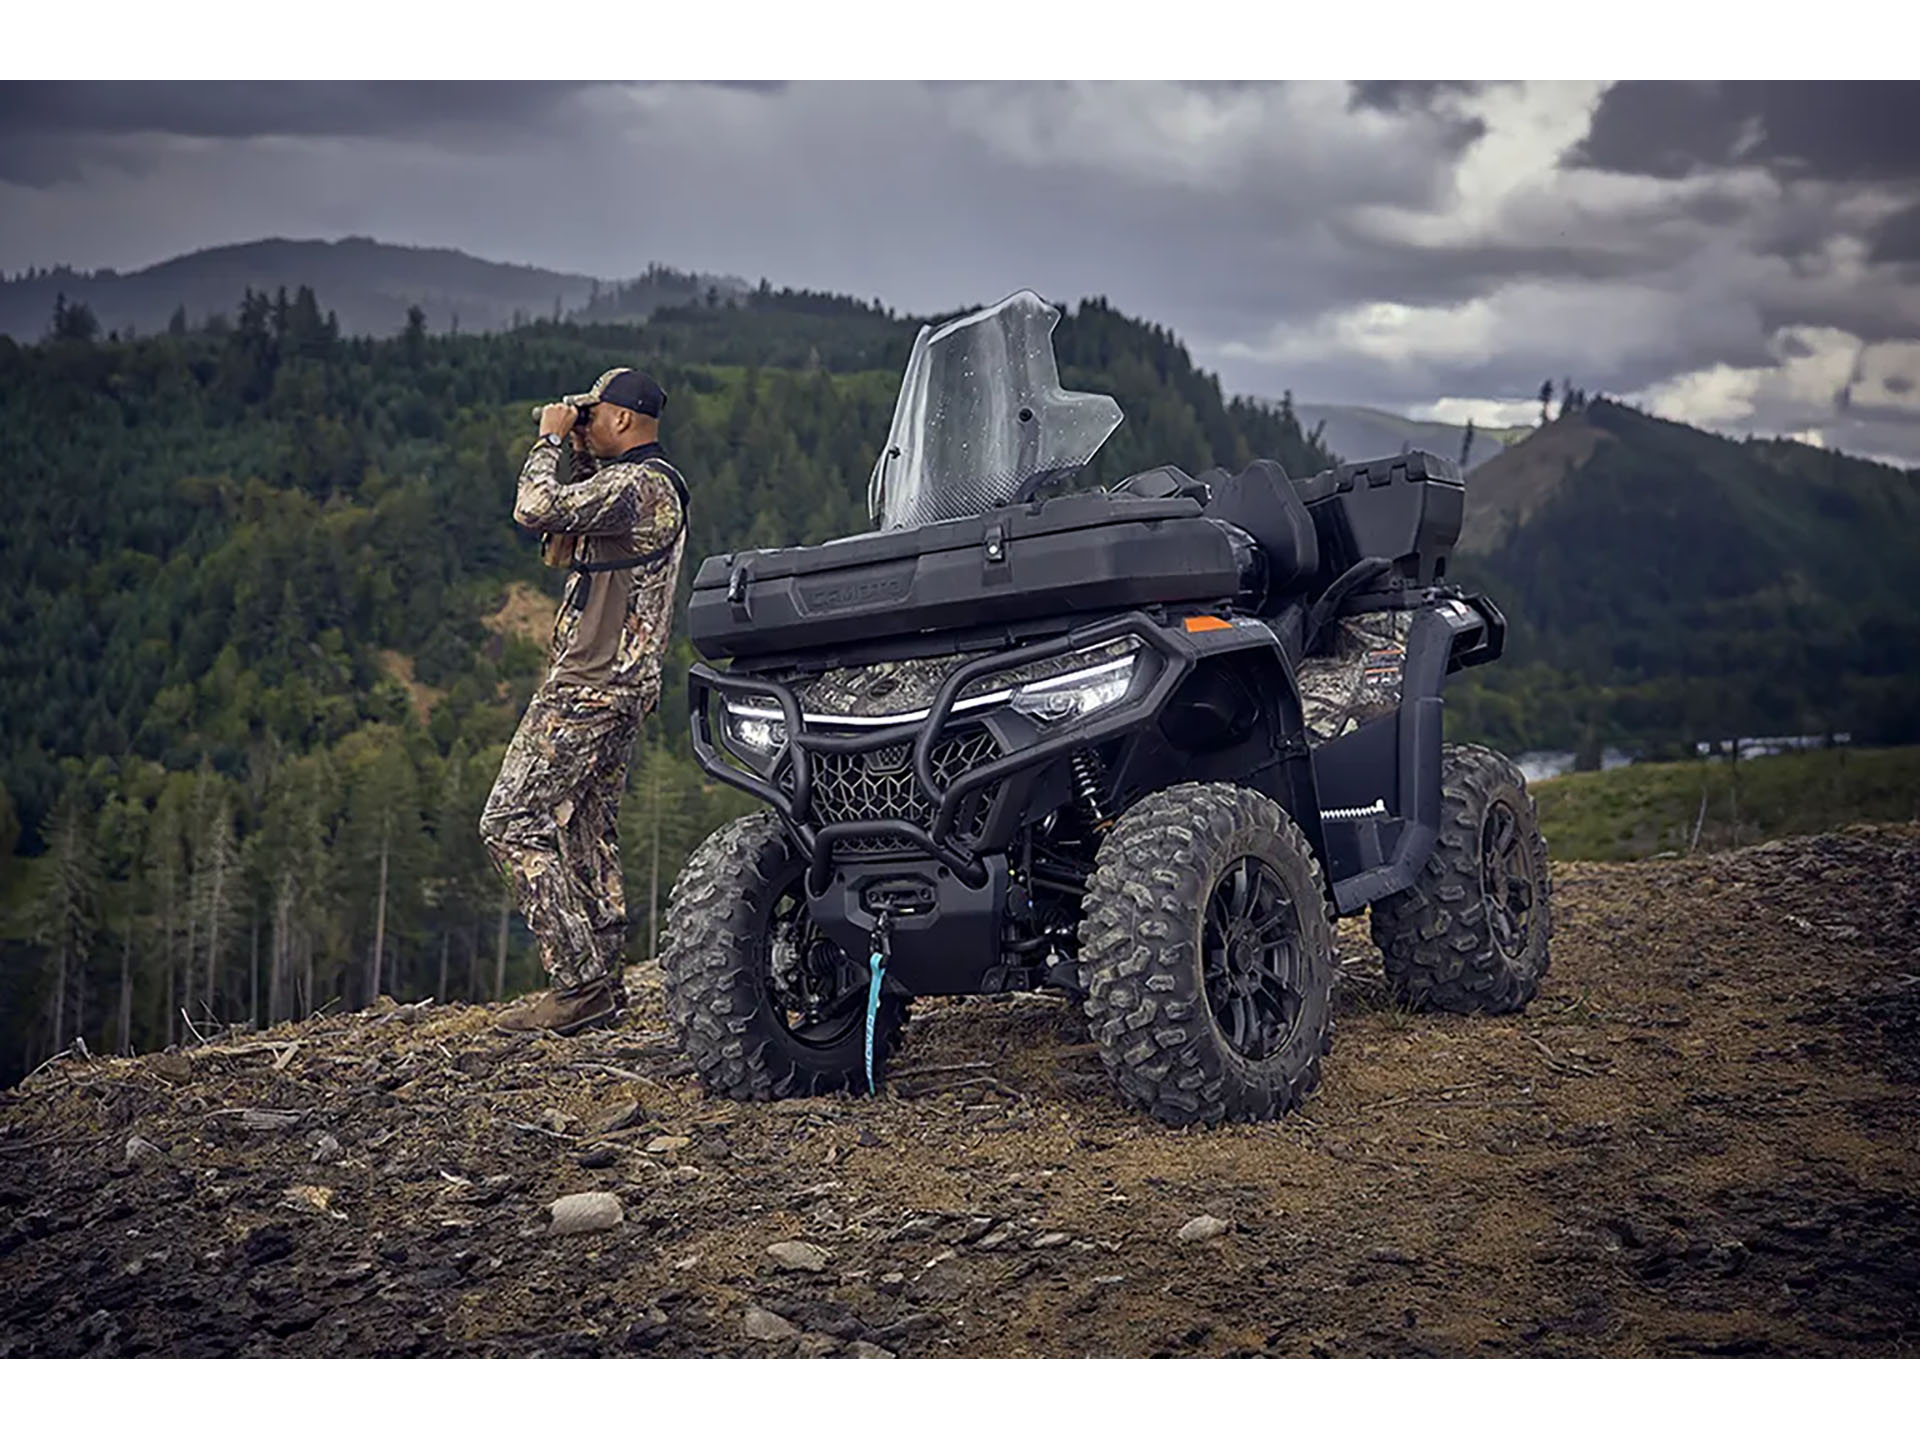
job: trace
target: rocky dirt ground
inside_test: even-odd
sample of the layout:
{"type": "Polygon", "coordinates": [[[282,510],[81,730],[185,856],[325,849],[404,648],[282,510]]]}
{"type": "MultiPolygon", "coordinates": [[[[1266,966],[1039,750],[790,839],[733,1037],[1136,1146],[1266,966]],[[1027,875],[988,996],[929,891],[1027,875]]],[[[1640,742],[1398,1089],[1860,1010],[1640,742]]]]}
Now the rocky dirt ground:
{"type": "Polygon", "coordinates": [[[647,972],[629,977],[645,998],[625,1029],[566,1041],[491,1034],[481,1007],[389,1007],[140,1060],[64,1060],[0,1097],[0,1355],[1913,1355],[1920,1343],[1920,827],[1896,825],[1795,840],[1700,860],[1558,866],[1553,973],[1528,1015],[1498,1020],[1408,1014],[1387,1004],[1364,926],[1343,926],[1341,1024],[1320,1095],[1282,1124],[1172,1133],[1121,1108],[1071,1008],[1046,997],[925,1003],[915,1017],[891,1094],[745,1106],[705,1098],[674,1052],[647,972]],[[609,1230],[553,1234],[551,1202],[588,1190],[614,1197],[622,1218],[609,1230]]]}

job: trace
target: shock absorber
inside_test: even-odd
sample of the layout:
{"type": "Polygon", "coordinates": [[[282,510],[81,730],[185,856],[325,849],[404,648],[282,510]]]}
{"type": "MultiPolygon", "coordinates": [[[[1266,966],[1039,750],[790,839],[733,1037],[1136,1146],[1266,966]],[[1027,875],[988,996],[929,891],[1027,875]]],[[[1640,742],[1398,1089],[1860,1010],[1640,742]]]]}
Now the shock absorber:
{"type": "Polygon", "coordinates": [[[1070,764],[1077,799],[1089,822],[1096,827],[1107,823],[1099,797],[1104,786],[1104,771],[1098,756],[1090,749],[1081,749],[1073,753],[1070,764]]]}

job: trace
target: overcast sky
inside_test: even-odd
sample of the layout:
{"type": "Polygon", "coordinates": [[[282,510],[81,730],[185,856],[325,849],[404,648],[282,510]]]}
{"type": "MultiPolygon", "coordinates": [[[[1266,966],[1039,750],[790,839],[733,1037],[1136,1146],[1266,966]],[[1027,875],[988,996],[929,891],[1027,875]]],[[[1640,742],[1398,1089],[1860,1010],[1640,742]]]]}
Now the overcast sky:
{"type": "Polygon", "coordinates": [[[328,238],[358,234],[614,278],[660,263],[878,298],[901,311],[935,312],[1029,287],[1062,302],[1093,294],[1174,329],[1233,392],[1359,403],[1481,424],[1524,421],[1543,377],[1638,399],[1663,415],[1738,433],[1787,433],[1920,466],[1920,83],[1548,84],[804,84],[785,86],[473,84],[0,84],[0,270],[59,264],[131,270],[196,248],[271,235],[328,238]]]}

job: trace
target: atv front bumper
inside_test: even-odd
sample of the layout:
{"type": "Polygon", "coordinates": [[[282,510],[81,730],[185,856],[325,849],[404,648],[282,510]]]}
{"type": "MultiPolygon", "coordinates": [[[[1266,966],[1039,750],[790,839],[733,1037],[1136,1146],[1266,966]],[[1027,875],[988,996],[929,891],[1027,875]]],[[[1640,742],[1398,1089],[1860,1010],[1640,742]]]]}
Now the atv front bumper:
{"type": "Polygon", "coordinates": [[[718,671],[701,662],[688,672],[693,753],[706,774],[755,795],[778,812],[809,861],[809,890],[822,892],[841,843],[884,840],[942,863],[972,886],[987,883],[986,861],[956,833],[962,806],[975,794],[1134,729],[1155,717],[1195,664],[1199,649],[1192,638],[1135,611],[1046,642],[988,654],[958,666],[944,681],[923,718],[883,727],[829,728],[808,721],[791,686],[766,677],[718,671]],[[996,727],[996,737],[1005,753],[950,776],[936,773],[935,750],[954,724],[956,703],[969,685],[999,672],[1129,638],[1137,639],[1156,660],[1128,696],[1090,716],[1057,726],[996,727]],[[932,814],[930,825],[893,816],[821,823],[815,809],[816,781],[824,757],[865,756],[905,746],[913,793],[932,814]],[[773,702],[783,717],[784,737],[768,761],[746,770],[715,735],[713,698],[773,702]]]}
{"type": "Polygon", "coordinates": [[[999,964],[1010,903],[1008,858],[973,842],[1014,828],[998,811],[1031,809],[1032,783],[1051,763],[1137,729],[1155,718],[1194,666],[1204,647],[1184,633],[1134,611],[1048,641],[987,654],[956,667],[937,691],[924,717],[897,724],[853,729],[804,715],[793,686],[761,676],[722,672],[697,663],[688,674],[693,753],[706,774],[761,798],[779,815],[807,861],[807,891],[812,918],[850,955],[863,955],[882,913],[889,914],[892,932],[889,983],[916,994],[971,993],[990,987],[989,974],[999,964]],[[975,763],[956,770],[943,759],[952,744],[958,698],[983,677],[1128,638],[1140,641],[1142,660],[1129,695],[1080,719],[1049,725],[1000,711],[960,718],[959,725],[994,738],[975,763]],[[905,750],[905,763],[891,782],[894,794],[911,797],[895,814],[823,822],[818,805],[824,771],[869,763],[866,757],[905,750]],[[749,770],[716,730],[716,712],[728,700],[772,703],[783,717],[784,738],[770,756],[749,770]],[[997,818],[982,819],[989,802],[997,818]]]}

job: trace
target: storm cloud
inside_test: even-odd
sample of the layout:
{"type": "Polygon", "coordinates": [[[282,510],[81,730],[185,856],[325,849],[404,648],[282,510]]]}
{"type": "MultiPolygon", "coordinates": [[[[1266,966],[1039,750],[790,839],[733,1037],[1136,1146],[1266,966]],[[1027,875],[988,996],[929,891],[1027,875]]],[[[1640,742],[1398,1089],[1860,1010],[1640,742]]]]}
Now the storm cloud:
{"type": "Polygon", "coordinates": [[[1652,404],[1663,414],[1736,432],[1789,433],[1920,464],[1920,408],[1911,356],[1920,332],[1920,85],[1864,83],[826,84],[768,86],[472,84],[0,85],[0,265],[141,266],[193,248],[268,235],[364,235],[617,278],[656,262],[874,297],[907,311],[944,311],[1029,286],[1063,301],[1094,294],[1174,328],[1233,391],[1378,405],[1453,419],[1513,416],[1548,376],[1652,404]]]}

